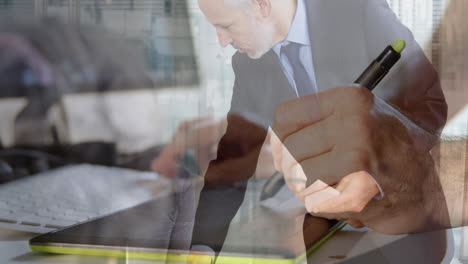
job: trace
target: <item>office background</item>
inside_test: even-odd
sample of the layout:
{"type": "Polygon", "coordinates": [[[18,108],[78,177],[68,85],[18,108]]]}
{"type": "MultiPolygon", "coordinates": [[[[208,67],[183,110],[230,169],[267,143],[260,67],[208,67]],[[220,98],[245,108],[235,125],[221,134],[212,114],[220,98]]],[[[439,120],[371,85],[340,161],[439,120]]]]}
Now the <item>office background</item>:
{"type": "MultiPolygon", "coordinates": [[[[145,55],[154,74],[164,79],[184,79],[189,80],[184,84],[171,83],[166,87],[159,87],[155,90],[140,90],[132,93],[108,95],[110,102],[106,111],[115,112],[118,117],[113,119],[112,127],[103,126],[99,118],[87,113],[96,111],[97,107],[86,95],[67,96],[64,100],[70,110],[69,130],[63,133],[62,138],[65,142],[76,143],[94,140],[115,140],[120,151],[126,153],[136,152],[169,141],[181,121],[201,116],[212,115],[219,117],[223,116],[229,108],[232,86],[234,78],[230,63],[231,56],[234,52],[233,48],[221,49],[218,45],[214,28],[208,24],[198,8],[196,0],[112,0],[0,0],[0,18],[8,16],[15,18],[24,17],[56,16],[66,21],[76,23],[101,25],[125,37],[137,40],[134,45],[144,45],[145,55]],[[194,71],[189,61],[184,63],[191,55],[187,43],[193,44],[199,82],[193,81],[194,71]],[[182,25],[179,30],[168,32],[160,31],[168,25],[182,25]],[[164,50],[169,48],[175,56],[163,57],[164,50]],[[164,66],[169,64],[183,65],[169,70],[164,66]],[[188,18],[190,25],[190,30],[182,26],[188,18]],[[128,107],[118,107],[125,103],[128,107]]],[[[439,73],[449,107],[449,120],[442,134],[444,140],[440,150],[440,170],[453,175],[448,179],[460,182],[459,192],[463,192],[466,172],[467,147],[464,141],[468,133],[468,54],[465,50],[468,45],[468,22],[464,17],[468,9],[468,0],[386,0],[399,19],[410,29],[439,73]]],[[[12,132],[10,128],[14,116],[25,104],[24,100],[0,99],[0,139],[4,146],[14,145],[12,132]]]]}
{"type": "MultiPolygon", "coordinates": [[[[53,16],[57,16],[71,22],[87,24],[99,24],[126,37],[142,40],[147,47],[147,56],[155,69],[159,70],[162,75],[177,75],[177,79],[184,78],[184,70],[180,68],[177,72],[165,71],[163,66],[171,62],[157,56],[156,50],[164,49],[161,44],[163,39],[171,45],[182,42],[180,38],[190,38],[190,32],[180,32],[174,35],[165,35],[159,31],[164,23],[174,23],[185,18],[185,0],[0,0],[0,17],[8,14],[14,17],[53,16]]],[[[459,23],[467,4],[462,0],[387,0],[390,6],[403,23],[413,31],[415,37],[439,72],[450,103],[449,116],[453,117],[462,110],[466,102],[466,93],[462,88],[466,79],[466,60],[461,59],[464,55],[466,40],[462,39],[464,26],[459,23]],[[458,96],[461,92],[465,96],[458,96]]],[[[230,65],[230,58],[234,51],[230,48],[223,50],[218,46],[214,29],[206,21],[198,8],[196,0],[187,0],[187,4],[198,65],[200,70],[201,82],[199,89],[189,89],[189,92],[175,91],[159,92],[164,99],[171,101],[166,104],[182,106],[171,109],[173,123],[161,139],[166,141],[181,119],[210,114],[221,117],[229,107],[233,75],[230,65]]],[[[454,136],[466,135],[466,124],[457,123],[446,130],[447,135],[454,136]]],[[[190,75],[191,69],[187,66],[185,74],[190,75]]],[[[185,47],[181,46],[178,51],[184,53],[185,47]]],[[[178,60],[184,60],[183,56],[179,56],[178,60]]]]}

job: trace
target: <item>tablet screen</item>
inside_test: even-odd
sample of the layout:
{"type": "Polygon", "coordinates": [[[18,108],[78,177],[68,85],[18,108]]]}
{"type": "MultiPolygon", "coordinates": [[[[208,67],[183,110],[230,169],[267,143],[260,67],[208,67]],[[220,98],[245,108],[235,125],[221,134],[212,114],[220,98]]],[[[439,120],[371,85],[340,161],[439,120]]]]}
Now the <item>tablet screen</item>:
{"type": "Polygon", "coordinates": [[[249,214],[238,217],[234,220],[226,223],[222,218],[223,212],[228,206],[222,202],[224,197],[243,196],[245,191],[240,188],[228,188],[209,191],[210,199],[213,203],[211,207],[217,209],[213,211],[213,216],[204,223],[198,223],[194,226],[196,191],[193,185],[189,184],[178,190],[168,195],[116,213],[34,238],[30,241],[31,245],[53,245],[63,247],[109,248],[122,248],[148,251],[189,250],[195,245],[213,245],[213,240],[209,234],[202,232],[193,232],[194,228],[215,230],[224,228],[228,229],[227,236],[222,246],[220,255],[279,256],[286,258],[294,258],[305,252],[306,247],[308,248],[327,234],[334,223],[327,220],[313,217],[309,215],[304,218],[304,212],[288,204],[285,209],[275,208],[259,203],[248,209],[249,214]]]}

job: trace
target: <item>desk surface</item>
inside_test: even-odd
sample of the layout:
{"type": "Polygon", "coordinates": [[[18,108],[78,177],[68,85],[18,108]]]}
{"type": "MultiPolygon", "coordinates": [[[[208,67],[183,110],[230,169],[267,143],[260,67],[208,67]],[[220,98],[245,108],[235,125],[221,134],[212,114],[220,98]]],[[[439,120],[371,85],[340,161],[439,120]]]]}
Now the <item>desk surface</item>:
{"type": "MultiPolygon", "coordinates": [[[[440,263],[438,259],[443,258],[442,263],[457,264],[460,241],[461,228],[443,231],[412,235],[392,236],[383,235],[372,231],[363,231],[346,228],[334,236],[316,252],[309,257],[309,263],[395,263],[399,264],[440,263]],[[441,248],[434,246],[443,241],[445,236],[447,237],[446,248],[441,248]]],[[[146,261],[84,256],[60,255],[51,255],[32,252],[27,241],[36,234],[0,229],[0,263],[43,264],[69,264],[73,263],[88,264],[104,263],[109,264],[138,264],[151,263],[146,261]]]]}

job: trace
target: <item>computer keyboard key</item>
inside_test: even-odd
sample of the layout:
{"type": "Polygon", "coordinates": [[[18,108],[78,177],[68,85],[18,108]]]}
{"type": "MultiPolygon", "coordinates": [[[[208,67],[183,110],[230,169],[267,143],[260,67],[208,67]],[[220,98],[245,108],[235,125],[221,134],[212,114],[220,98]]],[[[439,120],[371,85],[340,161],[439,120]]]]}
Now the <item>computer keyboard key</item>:
{"type": "Polygon", "coordinates": [[[40,223],[36,223],[24,221],[20,223],[21,225],[32,226],[41,226],[41,225],[40,223]]]}
{"type": "Polygon", "coordinates": [[[77,223],[76,221],[72,221],[58,220],[53,220],[46,224],[45,227],[54,228],[61,228],[73,225],[77,223]]]}
{"type": "Polygon", "coordinates": [[[57,215],[57,213],[55,212],[53,212],[47,209],[41,209],[37,211],[36,210],[35,215],[43,217],[49,217],[51,218],[57,215]]]}
{"type": "Polygon", "coordinates": [[[13,200],[8,200],[6,201],[8,206],[15,207],[20,207],[25,203],[18,200],[19,199],[15,199],[13,200]]]}
{"type": "Polygon", "coordinates": [[[29,216],[20,218],[20,222],[27,222],[41,224],[39,225],[45,224],[52,221],[51,218],[45,217],[36,216],[32,215],[34,216],[29,216]]]}
{"type": "Polygon", "coordinates": [[[61,216],[56,216],[53,218],[59,220],[72,221],[81,222],[89,219],[86,217],[81,217],[66,215],[59,215],[61,216]]]}
{"type": "MultiPolygon", "coordinates": [[[[15,195],[10,193],[2,193],[0,195],[0,200],[3,201],[7,201],[15,198],[15,195]]],[[[3,190],[1,191],[3,192],[3,190]]]]}
{"type": "Polygon", "coordinates": [[[6,209],[1,209],[0,212],[0,216],[3,215],[10,215],[14,212],[12,210],[6,209]]]}
{"type": "Polygon", "coordinates": [[[0,223],[6,223],[13,224],[17,222],[16,220],[4,218],[0,217],[0,223]]]}
{"type": "Polygon", "coordinates": [[[56,212],[62,214],[68,214],[74,212],[74,210],[70,208],[66,208],[56,205],[52,206],[47,208],[47,209],[52,212],[56,212]]]}
{"type": "Polygon", "coordinates": [[[111,208],[104,208],[106,209],[102,209],[98,210],[98,213],[101,214],[105,214],[109,213],[113,211],[111,208]]]}
{"type": "Polygon", "coordinates": [[[39,206],[41,206],[55,204],[58,202],[56,199],[51,198],[43,196],[42,197],[38,197],[35,199],[34,199],[33,203],[39,206]]]}
{"type": "Polygon", "coordinates": [[[13,217],[14,220],[15,214],[14,216],[13,211],[9,210],[3,210],[5,211],[0,211],[0,218],[12,219],[11,218],[13,217]]]}
{"type": "Polygon", "coordinates": [[[78,206],[74,206],[72,209],[75,211],[73,212],[77,212],[85,214],[97,214],[99,213],[98,210],[93,210],[93,208],[78,206]]]}
{"type": "Polygon", "coordinates": [[[46,224],[45,227],[48,228],[54,229],[58,229],[66,227],[66,226],[57,225],[51,224],[46,224]]]}
{"type": "Polygon", "coordinates": [[[30,211],[33,212],[35,212],[37,211],[41,208],[39,207],[29,203],[26,203],[20,207],[24,210],[30,211]]]}
{"type": "Polygon", "coordinates": [[[78,212],[74,211],[75,212],[65,214],[65,215],[73,217],[78,218],[80,217],[89,219],[98,216],[98,214],[94,214],[78,212]]]}
{"type": "Polygon", "coordinates": [[[6,210],[10,210],[11,206],[4,204],[0,204],[0,211],[6,210]]]}
{"type": "Polygon", "coordinates": [[[15,209],[17,210],[11,210],[13,211],[12,215],[13,214],[20,217],[25,216],[29,216],[35,213],[27,210],[19,209],[15,209]]]}
{"type": "Polygon", "coordinates": [[[17,199],[17,200],[22,201],[30,201],[31,199],[32,198],[28,195],[20,195],[22,196],[18,196],[17,199]]]}

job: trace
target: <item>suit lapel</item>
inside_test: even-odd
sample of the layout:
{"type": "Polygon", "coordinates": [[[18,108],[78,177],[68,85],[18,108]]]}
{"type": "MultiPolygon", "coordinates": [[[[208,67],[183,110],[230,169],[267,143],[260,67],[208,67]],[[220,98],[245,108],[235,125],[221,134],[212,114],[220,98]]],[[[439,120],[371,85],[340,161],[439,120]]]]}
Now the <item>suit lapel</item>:
{"type": "Polygon", "coordinates": [[[318,92],[335,87],[351,84],[358,76],[368,62],[365,43],[365,31],[363,6],[360,0],[305,0],[313,62],[318,92]]]}
{"type": "Polygon", "coordinates": [[[287,78],[280,65],[280,62],[278,57],[274,51],[270,50],[262,59],[263,60],[263,64],[267,66],[265,73],[268,77],[264,78],[267,80],[266,90],[264,94],[269,95],[270,99],[270,104],[276,106],[282,102],[296,98],[296,95],[294,89],[289,82],[287,78]]]}

